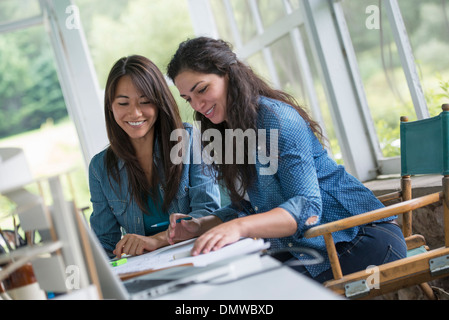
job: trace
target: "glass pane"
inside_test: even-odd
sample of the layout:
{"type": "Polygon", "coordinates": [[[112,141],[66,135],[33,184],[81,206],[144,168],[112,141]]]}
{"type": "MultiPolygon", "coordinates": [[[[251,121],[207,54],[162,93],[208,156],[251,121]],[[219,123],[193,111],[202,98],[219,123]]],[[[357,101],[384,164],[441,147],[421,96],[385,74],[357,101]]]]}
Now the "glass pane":
{"type": "MultiPolygon", "coordinates": [[[[295,51],[289,36],[285,36],[274,43],[270,48],[273,59],[275,63],[277,74],[281,84],[281,88],[295,97],[299,104],[306,108],[312,116],[311,108],[308,104],[309,98],[304,86],[303,79],[301,79],[301,75],[297,58],[295,56],[295,51]]],[[[305,48],[310,64],[316,95],[324,123],[324,129],[327,135],[327,141],[324,141],[335,160],[340,164],[344,164],[333,126],[332,121],[323,87],[319,79],[318,73],[313,61],[305,32],[301,30],[305,48]]],[[[247,62],[258,75],[270,82],[270,75],[262,51],[260,51],[247,59],[247,62]]]]}
{"type": "MultiPolygon", "coordinates": [[[[319,66],[317,66],[310,46],[310,42],[304,25],[299,28],[301,37],[311,74],[319,110],[316,111],[316,113],[320,112],[322,119],[322,128],[326,136],[326,141],[323,142],[327,148],[329,153],[338,164],[344,165],[344,162],[339,144],[334,127],[325,91],[319,73],[319,66]]],[[[310,97],[306,97],[306,101],[309,101],[310,97]]]]}
{"type": "Polygon", "coordinates": [[[123,56],[138,54],[148,57],[164,72],[171,57],[180,43],[185,40],[194,36],[188,8],[187,1],[171,0],[135,0],[131,1],[115,0],[77,0],[76,3],[79,8],[81,21],[99,80],[100,87],[104,87],[108,73],[114,62],[123,56]]]}
{"type": "Polygon", "coordinates": [[[343,1],[342,5],[354,48],[366,95],[372,118],[373,118],[381,149],[385,157],[399,156],[399,120],[401,115],[409,115],[411,119],[415,113],[410,94],[388,19],[385,12],[380,6],[372,5],[373,1],[367,0],[358,1],[343,1]]]}
{"type": "Polygon", "coordinates": [[[271,78],[270,73],[267,67],[262,51],[260,51],[248,58],[247,61],[248,65],[254,70],[254,72],[265,80],[269,82],[271,81],[271,78]]]}
{"type": "MultiPolygon", "coordinates": [[[[79,8],[81,21],[97,75],[100,88],[104,88],[108,74],[113,64],[121,57],[136,54],[145,56],[152,60],[164,74],[169,61],[180,43],[188,38],[194,37],[193,29],[186,1],[172,0],[154,0],[150,1],[144,0],[98,0],[94,1],[88,0],[76,0],[76,4],[79,8]]],[[[178,103],[184,121],[191,121],[193,112],[179,96],[176,88],[173,92],[178,103]]]]}
{"type": "Polygon", "coordinates": [[[235,38],[234,40],[231,29],[231,22],[228,18],[225,6],[222,0],[210,0],[211,7],[220,38],[230,42],[235,42],[235,38]]]}
{"type": "Polygon", "coordinates": [[[282,89],[293,95],[301,103],[304,101],[306,94],[300,75],[300,71],[296,57],[294,55],[294,49],[289,34],[277,40],[270,48],[282,89]]]}
{"type": "Polygon", "coordinates": [[[419,1],[421,0],[405,1],[398,1],[409,36],[422,84],[431,117],[441,112],[441,104],[449,102],[449,57],[447,53],[449,52],[449,5],[447,1],[431,0],[419,1]]]}
{"type": "MultiPolygon", "coordinates": [[[[311,106],[306,103],[309,101],[308,93],[305,88],[304,81],[301,76],[300,66],[298,60],[295,56],[295,51],[290,36],[288,35],[276,41],[270,48],[276,67],[277,74],[283,90],[294,96],[298,103],[304,107],[313,118],[312,113],[311,106]]],[[[317,96],[319,105],[322,106],[320,109],[323,119],[328,141],[326,141],[327,145],[332,152],[335,159],[338,163],[343,164],[343,160],[339,150],[338,142],[335,135],[329,111],[327,107],[327,101],[322,87],[312,61],[310,53],[308,57],[311,62],[309,66],[311,67],[315,84],[315,89],[317,96]]]]}
{"type": "Polygon", "coordinates": [[[287,0],[289,3],[292,9],[292,11],[299,9],[299,1],[301,0],[287,0]]]}
{"type": "MultiPolygon", "coordinates": [[[[386,13],[384,8],[368,0],[346,1],[342,2],[347,22],[357,57],[371,113],[384,157],[399,155],[399,119],[401,115],[408,115],[410,120],[415,120],[416,116],[408,87],[386,13]]],[[[431,115],[435,115],[441,112],[441,104],[447,102],[449,98],[449,87],[448,76],[449,58],[447,54],[449,47],[448,43],[449,37],[448,8],[445,1],[427,0],[400,0],[399,4],[411,43],[422,86],[431,115]]]]}
{"type": "MultiPolygon", "coordinates": [[[[87,184],[84,159],[81,152],[77,133],[75,127],[68,114],[57,74],[56,66],[51,44],[44,26],[40,25],[12,32],[0,34],[0,148],[12,147],[23,149],[30,170],[34,178],[46,177],[72,170],[71,175],[79,206],[90,205],[90,197],[87,184]]],[[[0,212],[7,213],[15,206],[6,205],[4,200],[0,199],[0,212]]]]}
{"type": "Polygon", "coordinates": [[[258,0],[257,2],[261,18],[264,28],[267,28],[280,19],[285,16],[285,10],[282,1],[264,0],[258,0]]]}
{"type": "Polygon", "coordinates": [[[248,0],[230,0],[233,10],[236,23],[240,33],[243,44],[247,43],[250,40],[257,35],[257,29],[253,18],[248,0]]]}
{"type": "Polygon", "coordinates": [[[39,3],[37,0],[23,0],[19,1],[15,0],[2,0],[0,3],[0,24],[32,17],[40,15],[41,11],[39,3]]]}

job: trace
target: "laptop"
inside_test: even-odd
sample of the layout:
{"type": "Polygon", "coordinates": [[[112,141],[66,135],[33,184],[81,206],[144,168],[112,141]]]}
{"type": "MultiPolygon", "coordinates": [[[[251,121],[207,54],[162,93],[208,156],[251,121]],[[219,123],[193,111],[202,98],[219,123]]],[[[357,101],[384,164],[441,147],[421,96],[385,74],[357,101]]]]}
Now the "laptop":
{"type": "Polygon", "coordinates": [[[246,260],[250,257],[252,260],[250,263],[252,272],[261,268],[259,252],[248,255],[231,257],[202,267],[190,266],[181,266],[169,268],[138,276],[125,281],[122,281],[113,271],[106,254],[96,236],[90,228],[89,229],[85,223],[99,279],[101,289],[104,299],[153,299],[182,288],[189,285],[222,279],[235,278],[240,275],[235,274],[236,270],[242,270],[241,267],[236,268],[236,264],[241,264],[248,265],[246,260]]]}
{"type": "Polygon", "coordinates": [[[235,259],[228,259],[217,262],[204,267],[184,266],[170,268],[151,273],[133,278],[124,282],[124,285],[129,294],[131,299],[141,300],[146,299],[152,299],[168,293],[173,292],[187,286],[219,279],[228,275],[231,270],[230,263],[235,259]]]}

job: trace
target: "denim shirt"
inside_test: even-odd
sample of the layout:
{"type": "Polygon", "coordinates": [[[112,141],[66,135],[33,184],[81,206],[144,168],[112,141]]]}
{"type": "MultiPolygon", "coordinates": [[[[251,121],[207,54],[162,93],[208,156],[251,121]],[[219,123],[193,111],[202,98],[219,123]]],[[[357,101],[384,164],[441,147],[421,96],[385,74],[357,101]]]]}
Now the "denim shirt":
{"type": "MultiPolygon", "coordinates": [[[[327,153],[306,122],[293,107],[277,100],[261,97],[259,101],[259,109],[257,125],[259,129],[266,129],[266,142],[259,140],[257,148],[257,158],[256,163],[257,177],[247,192],[250,202],[242,201],[243,210],[237,210],[232,205],[218,210],[215,214],[225,221],[235,218],[268,211],[277,207],[285,209],[295,220],[297,224],[297,229],[294,235],[285,238],[265,239],[271,243],[271,249],[310,248],[317,250],[325,260],[322,264],[306,266],[311,275],[315,276],[328,269],[330,265],[322,236],[310,239],[304,238],[304,234],[309,228],[383,207],[382,203],[357,179],[345,171],[344,167],[336,163],[327,153]],[[277,168],[272,164],[272,174],[265,173],[268,166],[266,158],[277,159],[277,168]],[[276,154],[270,154],[270,143],[277,144],[278,150],[276,154]],[[317,217],[317,222],[312,225],[305,223],[311,217],[317,217]],[[269,129],[277,129],[277,139],[272,139],[274,131],[269,129]],[[234,208],[233,212],[228,210],[234,208]]],[[[351,229],[340,231],[333,234],[334,242],[350,241],[354,239],[360,229],[356,227],[351,229]]],[[[292,255],[301,260],[310,259],[309,255],[291,251],[292,255]]]]}
{"type": "MultiPolygon", "coordinates": [[[[143,212],[128,191],[128,185],[127,172],[123,161],[119,160],[119,171],[121,182],[120,187],[114,179],[109,179],[105,164],[106,149],[93,157],[89,166],[89,184],[93,209],[90,219],[91,227],[96,234],[103,247],[108,251],[114,250],[117,242],[122,238],[122,228],[125,233],[145,235],[144,227],[143,212]]],[[[189,136],[189,146],[185,148],[187,152],[186,157],[191,161],[184,161],[181,179],[176,195],[169,206],[168,213],[179,213],[188,214],[194,217],[199,217],[207,215],[220,208],[220,194],[218,186],[210,175],[205,173],[208,168],[203,163],[193,162],[193,127],[189,124],[183,124],[189,136]]],[[[159,146],[155,143],[153,159],[157,165],[161,163],[159,146]]],[[[158,172],[163,180],[163,166],[158,165],[158,172]]],[[[160,184],[159,189],[163,198],[164,190],[160,184]]]]}

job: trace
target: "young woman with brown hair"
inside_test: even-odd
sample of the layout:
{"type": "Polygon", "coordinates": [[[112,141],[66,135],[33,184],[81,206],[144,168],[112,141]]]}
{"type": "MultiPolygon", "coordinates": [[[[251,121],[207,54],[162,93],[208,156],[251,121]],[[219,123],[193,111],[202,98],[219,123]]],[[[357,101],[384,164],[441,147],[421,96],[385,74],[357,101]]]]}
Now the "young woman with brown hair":
{"type": "Polygon", "coordinates": [[[204,174],[206,169],[203,164],[190,161],[183,163],[174,163],[170,158],[170,153],[174,146],[184,142],[187,157],[193,158],[192,146],[193,130],[191,125],[182,123],[176,103],[160,70],[148,59],[142,56],[135,55],[119,59],[112,68],[106,82],[104,108],[107,132],[110,145],[92,159],[89,168],[89,181],[93,211],[90,218],[91,226],[105,249],[119,257],[123,253],[134,255],[142,254],[168,244],[163,232],[168,226],[154,227],[155,224],[167,222],[171,213],[182,213],[197,217],[209,214],[220,207],[220,197],[218,188],[213,178],[204,174]],[[189,135],[189,141],[171,141],[171,134],[176,129],[184,129],[189,135]]]}

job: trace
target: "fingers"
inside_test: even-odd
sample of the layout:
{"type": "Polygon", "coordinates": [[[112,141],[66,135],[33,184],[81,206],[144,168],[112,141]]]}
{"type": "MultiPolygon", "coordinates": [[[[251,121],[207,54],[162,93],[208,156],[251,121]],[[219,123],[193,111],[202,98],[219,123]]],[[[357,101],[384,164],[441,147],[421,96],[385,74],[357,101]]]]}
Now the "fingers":
{"type": "Polygon", "coordinates": [[[176,233],[176,224],[177,226],[176,220],[180,218],[187,216],[182,214],[176,213],[174,213],[170,215],[169,220],[170,223],[166,233],[167,235],[167,240],[170,245],[174,244],[175,237],[176,233]]]}
{"type": "Polygon", "coordinates": [[[117,244],[115,249],[113,252],[116,256],[117,258],[121,258],[122,254],[135,255],[139,255],[143,253],[145,248],[143,242],[139,239],[130,235],[125,235],[117,244]]]}
{"type": "Polygon", "coordinates": [[[121,256],[123,253],[123,242],[124,238],[122,238],[116,245],[116,247],[114,251],[113,252],[116,256],[116,258],[121,258],[121,256]]]}
{"type": "Polygon", "coordinates": [[[230,243],[234,242],[224,234],[206,234],[198,238],[195,242],[191,253],[193,257],[202,253],[204,254],[221,249],[224,246],[230,243]]]}
{"type": "Polygon", "coordinates": [[[241,230],[234,221],[230,221],[216,226],[211,229],[198,238],[195,242],[191,252],[192,256],[197,255],[201,253],[208,253],[212,251],[218,250],[228,244],[235,242],[239,240],[241,236],[241,230]]]}
{"type": "Polygon", "coordinates": [[[177,224],[176,220],[180,218],[187,217],[189,216],[187,215],[178,213],[174,213],[170,215],[169,219],[170,223],[170,227],[174,229],[175,228],[177,224]]]}
{"type": "Polygon", "coordinates": [[[177,213],[172,213],[169,218],[170,223],[168,228],[166,232],[166,236],[167,240],[170,245],[174,244],[178,240],[184,240],[192,237],[193,232],[198,229],[197,222],[193,219],[188,221],[182,220],[177,224],[177,220],[184,217],[189,217],[188,215],[177,213]]]}

